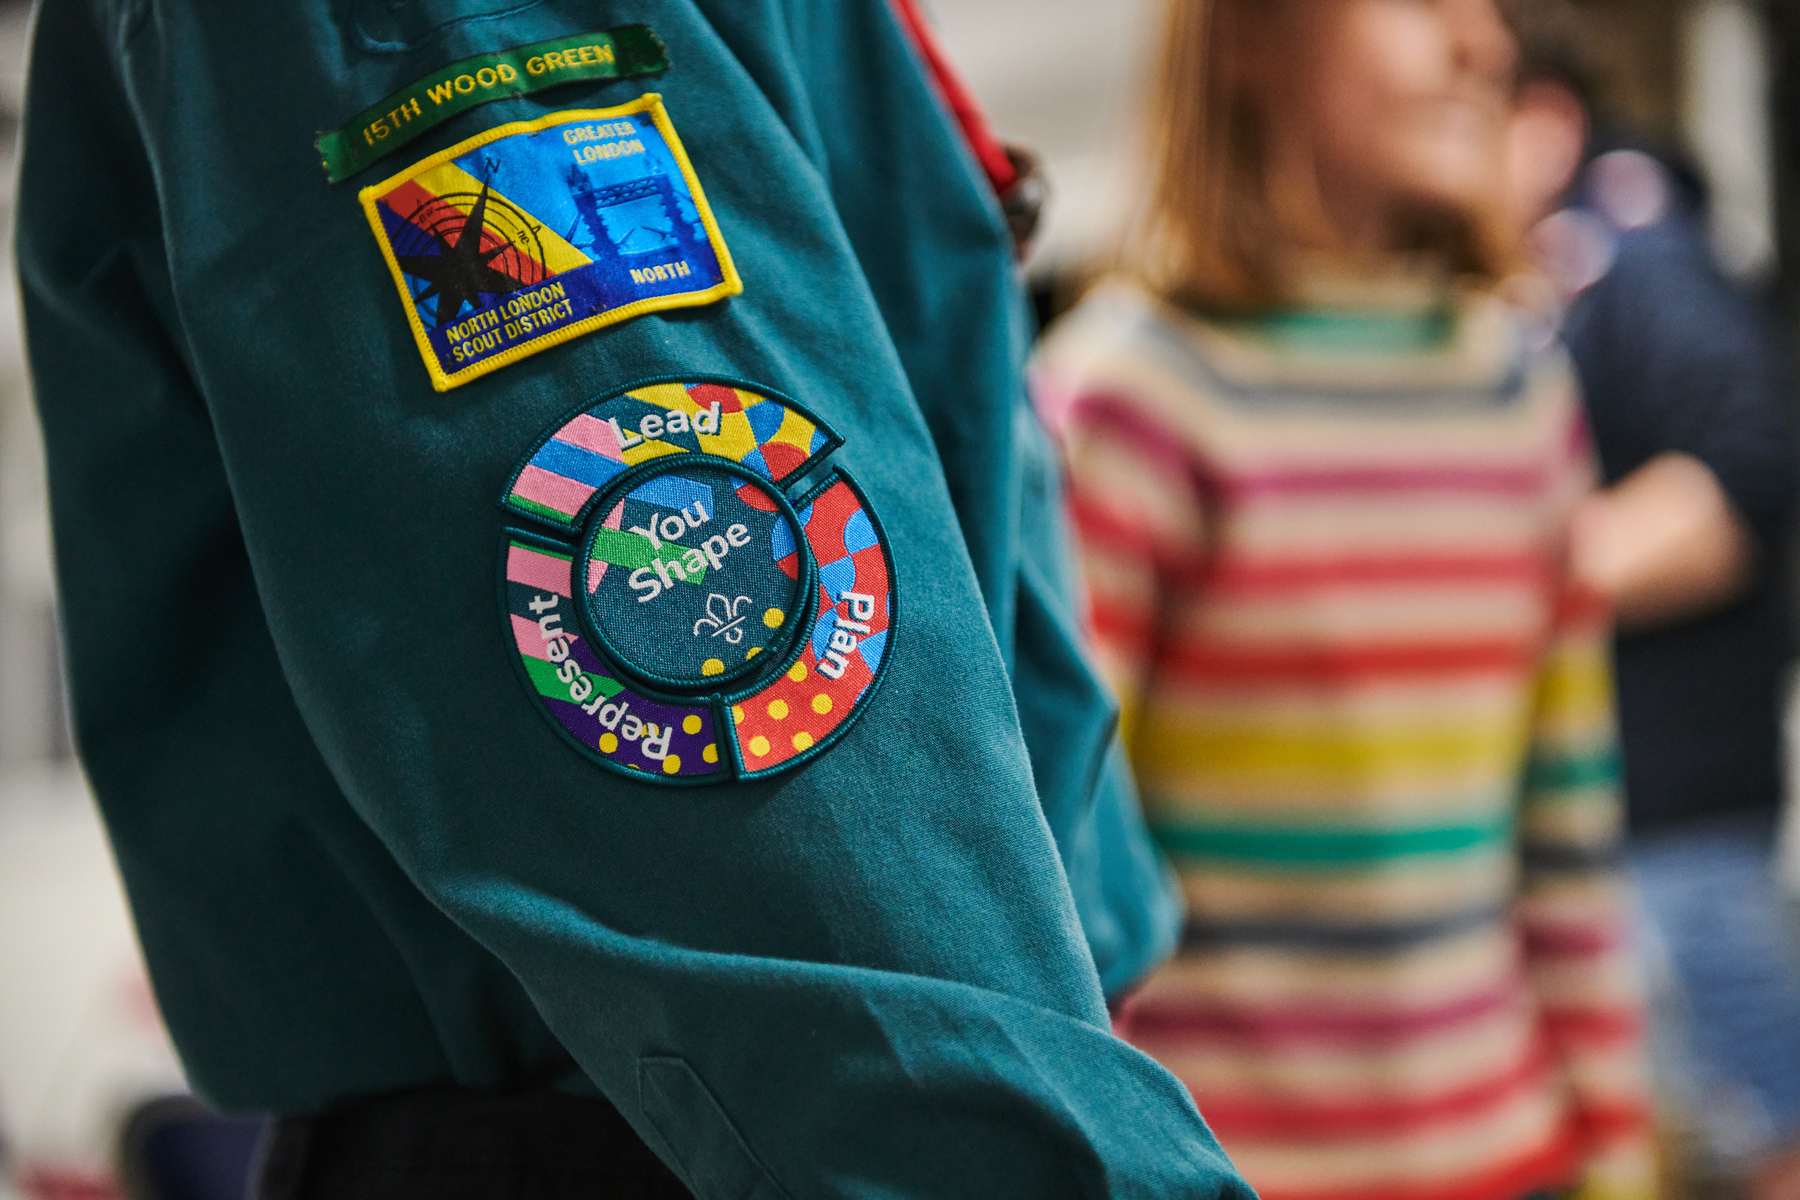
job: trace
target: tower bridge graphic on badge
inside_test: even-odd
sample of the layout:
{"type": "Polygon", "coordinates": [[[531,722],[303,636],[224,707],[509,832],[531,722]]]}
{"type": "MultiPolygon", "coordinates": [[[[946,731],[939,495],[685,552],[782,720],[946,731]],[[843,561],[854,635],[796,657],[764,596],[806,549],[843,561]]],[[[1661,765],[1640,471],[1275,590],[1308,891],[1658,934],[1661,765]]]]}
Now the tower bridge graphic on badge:
{"type": "Polygon", "coordinates": [[[438,154],[361,193],[362,202],[407,307],[408,318],[434,383],[441,391],[593,329],[659,309],[713,302],[742,288],[699,182],[657,97],[652,95],[618,108],[561,112],[489,131],[438,154]]]}
{"type": "Polygon", "coordinates": [[[769,390],[732,381],[693,379],[640,384],[585,407],[551,431],[519,466],[500,504],[513,523],[503,537],[502,571],[506,628],[526,688],[558,731],[593,759],[639,778],[685,784],[757,777],[797,767],[840,738],[873,697],[888,659],[897,616],[893,564],[878,522],[847,471],[826,464],[841,440],[799,404],[769,390]]]}

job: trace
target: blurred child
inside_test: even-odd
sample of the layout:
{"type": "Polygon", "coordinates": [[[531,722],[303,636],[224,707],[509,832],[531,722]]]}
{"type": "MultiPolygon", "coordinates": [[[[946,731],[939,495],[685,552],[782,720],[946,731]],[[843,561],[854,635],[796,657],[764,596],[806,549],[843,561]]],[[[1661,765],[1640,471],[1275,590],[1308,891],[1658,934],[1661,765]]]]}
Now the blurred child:
{"type": "Polygon", "coordinates": [[[1116,684],[1148,814],[1183,883],[1190,923],[1181,954],[1140,992],[1129,1035],[1186,1081],[1234,1160],[1266,1200],[1518,1200],[1531,1196],[1646,1197],[1654,1194],[1635,982],[1615,861],[1621,815],[1603,608],[1565,582],[1563,546],[1570,513],[1592,483],[1591,457],[1566,359],[1482,290],[1499,271],[1491,224],[1515,48],[1490,0],[1171,0],[1152,126],[1157,172],[1127,281],[1104,284],[1049,336],[1035,374],[1041,406],[1064,433],[1100,657],[1116,684]]]}

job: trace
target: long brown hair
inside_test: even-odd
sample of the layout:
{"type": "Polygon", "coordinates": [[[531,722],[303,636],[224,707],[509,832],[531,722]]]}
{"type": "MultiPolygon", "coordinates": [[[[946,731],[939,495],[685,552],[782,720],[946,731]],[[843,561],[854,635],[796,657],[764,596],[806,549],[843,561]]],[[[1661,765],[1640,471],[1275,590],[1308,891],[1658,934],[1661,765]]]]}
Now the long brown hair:
{"type": "MultiPolygon", "coordinates": [[[[1241,46],[1247,13],[1284,0],[1166,0],[1162,36],[1147,117],[1150,184],[1145,206],[1125,245],[1125,266],[1164,298],[1195,307],[1237,309],[1271,306],[1288,299],[1289,281],[1282,276],[1283,251],[1316,235],[1322,218],[1317,197],[1287,178],[1277,179],[1267,152],[1271,134],[1268,118],[1249,97],[1233,47],[1241,46]]],[[[1420,212],[1411,217],[1402,248],[1437,254],[1451,272],[1489,283],[1505,272],[1506,249],[1492,213],[1420,212]]]]}

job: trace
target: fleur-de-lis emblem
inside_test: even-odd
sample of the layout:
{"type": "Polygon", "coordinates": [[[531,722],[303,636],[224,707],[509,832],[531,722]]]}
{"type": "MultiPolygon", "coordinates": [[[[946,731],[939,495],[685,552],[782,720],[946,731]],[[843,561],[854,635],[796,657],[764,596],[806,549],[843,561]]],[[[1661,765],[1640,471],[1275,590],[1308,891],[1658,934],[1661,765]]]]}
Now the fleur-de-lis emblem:
{"type": "Polygon", "coordinates": [[[732,600],[720,593],[711,593],[707,602],[707,614],[696,621],[693,630],[693,636],[700,636],[703,627],[709,627],[708,636],[716,638],[722,635],[728,643],[735,645],[743,640],[742,624],[745,619],[741,611],[752,602],[750,597],[741,595],[732,600]]]}

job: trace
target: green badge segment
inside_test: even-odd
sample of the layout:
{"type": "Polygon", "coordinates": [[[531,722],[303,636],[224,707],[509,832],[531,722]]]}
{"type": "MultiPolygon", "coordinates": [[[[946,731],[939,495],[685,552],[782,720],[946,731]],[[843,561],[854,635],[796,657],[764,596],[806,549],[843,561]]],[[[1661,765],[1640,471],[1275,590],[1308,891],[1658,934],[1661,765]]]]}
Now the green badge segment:
{"type": "Polygon", "coordinates": [[[443,67],[357,115],[343,128],[321,134],[315,142],[330,182],[341,182],[453,116],[491,101],[528,94],[548,87],[587,80],[628,78],[663,71],[670,67],[663,44],[648,25],[634,23],[603,32],[572,35],[472,57],[443,67]]]}

